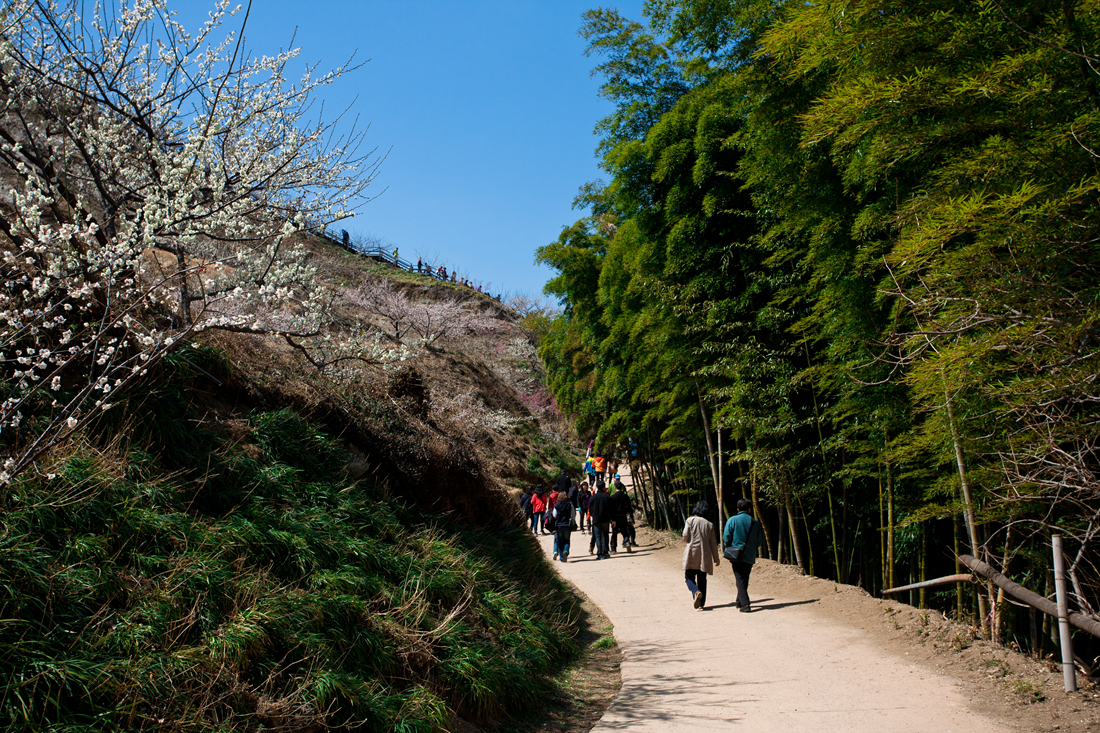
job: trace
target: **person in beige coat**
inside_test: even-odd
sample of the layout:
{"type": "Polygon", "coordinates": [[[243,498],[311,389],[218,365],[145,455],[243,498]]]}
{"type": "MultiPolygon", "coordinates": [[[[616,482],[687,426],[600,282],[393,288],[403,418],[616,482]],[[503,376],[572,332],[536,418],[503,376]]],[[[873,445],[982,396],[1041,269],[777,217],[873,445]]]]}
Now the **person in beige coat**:
{"type": "Polygon", "coordinates": [[[683,566],[687,587],[692,594],[694,607],[697,609],[705,606],[707,582],[707,576],[713,574],[714,567],[720,564],[721,557],[714,526],[705,516],[709,509],[707,501],[699,501],[695,505],[683,531],[683,540],[685,547],[683,557],[683,566]]]}

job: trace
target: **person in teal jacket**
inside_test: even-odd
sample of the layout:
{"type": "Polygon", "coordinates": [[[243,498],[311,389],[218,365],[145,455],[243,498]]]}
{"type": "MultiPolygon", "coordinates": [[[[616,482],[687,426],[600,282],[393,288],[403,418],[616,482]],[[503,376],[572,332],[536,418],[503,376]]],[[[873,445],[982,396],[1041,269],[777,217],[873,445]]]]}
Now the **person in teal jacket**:
{"type": "Polygon", "coordinates": [[[751,501],[741,497],[736,506],[738,513],[727,520],[723,532],[723,548],[741,548],[741,557],[736,561],[731,561],[737,589],[737,599],[735,604],[741,612],[751,612],[748,590],[749,579],[762,539],[762,526],[747,512],[751,507],[751,501]]]}

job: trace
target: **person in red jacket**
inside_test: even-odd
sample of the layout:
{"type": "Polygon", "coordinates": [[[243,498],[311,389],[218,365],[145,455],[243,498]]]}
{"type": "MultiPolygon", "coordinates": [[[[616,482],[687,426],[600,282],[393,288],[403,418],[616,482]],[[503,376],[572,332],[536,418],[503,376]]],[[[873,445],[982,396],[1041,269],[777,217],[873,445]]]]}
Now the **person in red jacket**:
{"type": "Polygon", "coordinates": [[[542,531],[543,525],[543,519],[547,506],[547,500],[544,494],[541,486],[537,486],[534,494],[531,498],[532,515],[531,526],[532,531],[537,535],[542,531]]]}
{"type": "Polygon", "coordinates": [[[597,480],[602,481],[605,479],[607,464],[606,458],[602,454],[598,454],[592,459],[597,479],[597,480]]]}

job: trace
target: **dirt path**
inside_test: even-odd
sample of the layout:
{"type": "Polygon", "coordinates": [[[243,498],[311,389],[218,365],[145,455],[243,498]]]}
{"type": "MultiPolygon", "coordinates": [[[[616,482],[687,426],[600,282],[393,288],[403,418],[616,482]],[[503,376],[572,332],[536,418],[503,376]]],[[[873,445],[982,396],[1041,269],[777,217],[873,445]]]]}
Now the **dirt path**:
{"type": "MultiPolygon", "coordinates": [[[[765,560],[751,586],[754,613],[741,614],[732,606],[735,596],[729,565],[724,563],[711,579],[707,609],[695,610],[682,578],[680,549],[655,533],[642,532],[640,548],[599,562],[588,553],[589,535],[574,533],[570,562],[556,564],[562,574],[592,598],[612,620],[623,657],[621,690],[594,731],[708,731],[751,730],[757,733],[801,731],[982,731],[986,733],[1020,730],[975,713],[953,679],[876,646],[861,630],[816,612],[818,598],[772,592],[765,560]]],[[[541,538],[547,553],[551,552],[550,536],[541,538]]]]}

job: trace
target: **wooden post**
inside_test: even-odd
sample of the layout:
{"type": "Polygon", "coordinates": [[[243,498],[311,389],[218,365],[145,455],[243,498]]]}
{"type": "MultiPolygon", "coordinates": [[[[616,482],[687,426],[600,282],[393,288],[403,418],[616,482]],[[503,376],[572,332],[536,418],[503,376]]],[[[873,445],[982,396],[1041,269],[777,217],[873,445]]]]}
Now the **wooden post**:
{"type": "Polygon", "coordinates": [[[1068,693],[1077,691],[1071,632],[1068,617],[1068,604],[1066,594],[1065,571],[1065,562],[1061,535],[1053,535],[1052,540],[1055,587],[1061,646],[1062,666],[1065,690],[1068,693]]]}
{"type": "Polygon", "coordinates": [[[1029,608],[1032,654],[1037,659],[1042,659],[1042,639],[1040,632],[1039,615],[1035,608],[1029,608]]]}

